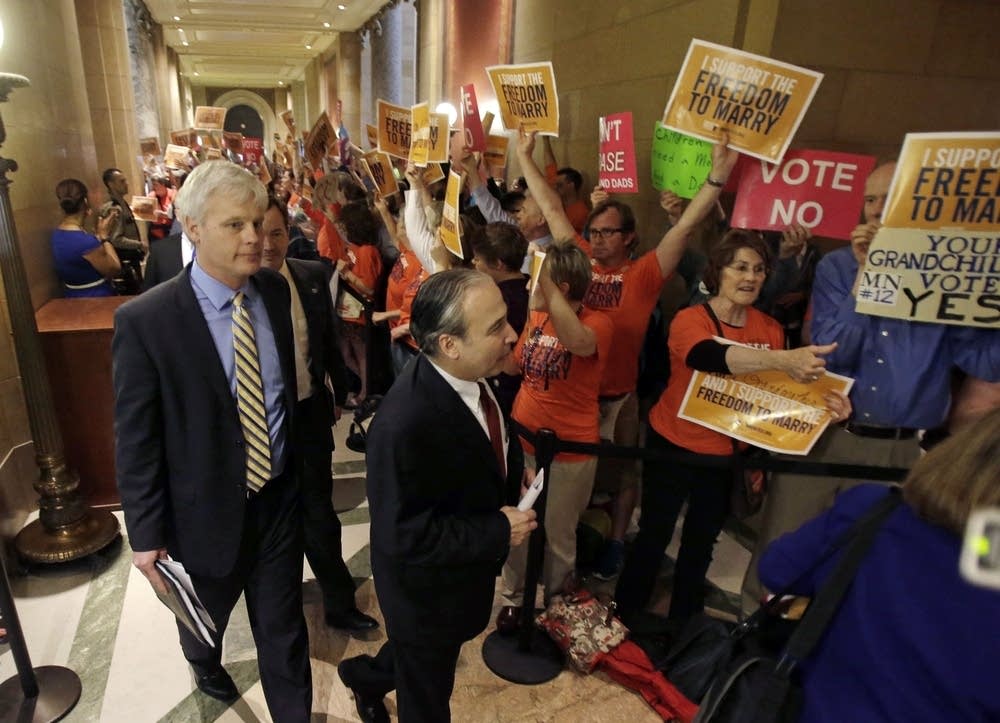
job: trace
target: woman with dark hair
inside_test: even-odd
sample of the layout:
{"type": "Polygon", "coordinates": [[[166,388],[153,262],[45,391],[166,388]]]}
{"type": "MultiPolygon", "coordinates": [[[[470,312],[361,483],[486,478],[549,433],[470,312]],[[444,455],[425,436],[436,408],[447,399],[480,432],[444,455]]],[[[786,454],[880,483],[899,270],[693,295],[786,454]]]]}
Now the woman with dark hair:
{"type": "MultiPolygon", "coordinates": [[[[528,242],[519,228],[513,225],[500,222],[479,227],[471,236],[472,260],[473,267],[489,275],[497,285],[507,306],[507,320],[519,338],[527,320],[529,302],[526,276],[521,272],[528,246],[528,242]]],[[[520,377],[500,372],[494,379],[494,392],[505,416],[509,416],[520,385],[520,377]]]]}
{"type": "Polygon", "coordinates": [[[84,226],[92,211],[88,198],[88,189],[80,180],[70,178],[60,181],[56,188],[56,197],[65,216],[50,237],[56,273],[63,285],[65,298],[114,296],[116,292],[110,280],[121,272],[121,263],[109,238],[110,230],[117,220],[119,212],[117,208],[111,207],[97,222],[97,237],[85,230],[84,226]]]}
{"type": "MultiPolygon", "coordinates": [[[[996,654],[1000,647],[1000,592],[973,585],[961,576],[959,561],[966,524],[972,511],[1000,509],[1000,409],[995,409],[943,442],[915,463],[902,487],[903,503],[885,520],[815,651],[800,667],[804,698],[800,721],[995,721],[1000,720],[1000,688],[997,684],[996,654]]],[[[839,560],[839,554],[815,565],[836,539],[889,492],[885,485],[863,484],[841,493],[828,511],[772,542],[760,559],[759,576],[768,588],[813,597],[839,560]]]]}
{"type": "MultiPolygon", "coordinates": [[[[824,370],[823,355],[833,351],[835,345],[785,350],[781,325],[753,307],[769,270],[769,248],[756,232],[735,229],[729,231],[711,253],[703,280],[713,296],[704,304],[681,310],[671,323],[668,340],[671,374],[667,387],[650,412],[646,448],[682,452],[691,452],[708,457],[727,457],[735,452],[732,438],[677,416],[694,371],[728,375],[779,369],[798,382],[816,381],[824,370]],[[740,346],[723,342],[739,342],[740,346]]],[[[703,611],[703,586],[714,546],[727,514],[734,474],[731,469],[647,462],[643,469],[642,504],[638,533],[615,589],[620,613],[628,625],[649,603],[658,571],[682,506],[688,502],[675,569],[668,620],[670,630],[676,632],[693,615],[703,611]]],[[[830,395],[826,400],[836,422],[847,417],[851,406],[844,395],[830,395]]]]}
{"type": "MultiPolygon", "coordinates": [[[[369,302],[375,293],[382,270],[382,261],[377,245],[378,224],[374,215],[366,204],[354,202],[346,205],[341,209],[336,226],[345,243],[344,256],[337,261],[336,266],[340,279],[369,302]]],[[[351,371],[360,378],[360,388],[357,394],[349,398],[346,408],[354,408],[367,397],[367,357],[365,341],[365,320],[363,312],[363,303],[346,289],[341,289],[338,298],[338,314],[344,323],[341,344],[344,359],[351,371]]]]}

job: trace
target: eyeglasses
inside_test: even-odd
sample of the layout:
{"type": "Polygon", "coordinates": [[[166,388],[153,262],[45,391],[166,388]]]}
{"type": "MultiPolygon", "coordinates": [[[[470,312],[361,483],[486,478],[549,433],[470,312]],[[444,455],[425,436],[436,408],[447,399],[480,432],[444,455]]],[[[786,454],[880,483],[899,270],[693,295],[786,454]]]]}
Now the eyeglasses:
{"type": "Polygon", "coordinates": [[[623,232],[624,228],[605,228],[601,229],[597,228],[590,228],[589,233],[591,238],[599,240],[605,238],[609,238],[614,235],[623,232]]]}
{"type": "Polygon", "coordinates": [[[741,275],[749,273],[755,276],[766,276],[768,272],[767,267],[762,265],[751,267],[747,264],[732,264],[725,267],[741,275]]]}

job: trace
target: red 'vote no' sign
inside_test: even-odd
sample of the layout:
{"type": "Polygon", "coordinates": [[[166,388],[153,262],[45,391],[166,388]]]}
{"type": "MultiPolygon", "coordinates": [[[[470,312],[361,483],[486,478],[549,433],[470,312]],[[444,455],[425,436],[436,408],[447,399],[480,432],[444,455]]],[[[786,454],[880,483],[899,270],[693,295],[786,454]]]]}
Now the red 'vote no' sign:
{"type": "Polygon", "coordinates": [[[780,166],[757,160],[746,164],[740,177],[732,220],[732,227],[762,230],[780,230],[795,224],[809,228],[814,235],[849,240],[851,230],[859,223],[863,202],[864,182],[875,166],[875,157],[826,151],[801,150],[787,152],[780,166]]]}

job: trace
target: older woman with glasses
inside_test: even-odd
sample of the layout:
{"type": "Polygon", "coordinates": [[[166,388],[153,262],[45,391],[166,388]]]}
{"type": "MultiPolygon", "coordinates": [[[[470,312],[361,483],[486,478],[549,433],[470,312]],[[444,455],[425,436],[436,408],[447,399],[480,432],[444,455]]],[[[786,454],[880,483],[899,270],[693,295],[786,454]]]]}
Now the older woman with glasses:
{"type": "MultiPolygon", "coordinates": [[[[730,456],[734,451],[733,438],[677,417],[694,370],[723,374],[737,374],[767,370],[781,370],[800,383],[814,381],[824,372],[823,355],[830,353],[835,345],[785,350],[782,326],[753,307],[769,270],[770,254],[768,246],[755,231],[730,230],[710,254],[704,280],[712,296],[705,304],[681,310],[671,323],[668,346],[672,372],[665,391],[650,412],[646,448],[695,453],[709,458],[730,456]],[[716,340],[720,336],[743,346],[727,344],[716,340]]],[[[704,610],[703,587],[715,543],[728,511],[733,474],[732,469],[652,462],[644,464],[640,528],[617,584],[616,597],[623,620],[632,624],[651,598],[656,577],[683,504],[688,503],[675,570],[668,620],[668,631],[677,632],[691,616],[704,610]]],[[[850,409],[846,396],[832,395],[826,400],[837,421],[846,418],[850,409]]]]}

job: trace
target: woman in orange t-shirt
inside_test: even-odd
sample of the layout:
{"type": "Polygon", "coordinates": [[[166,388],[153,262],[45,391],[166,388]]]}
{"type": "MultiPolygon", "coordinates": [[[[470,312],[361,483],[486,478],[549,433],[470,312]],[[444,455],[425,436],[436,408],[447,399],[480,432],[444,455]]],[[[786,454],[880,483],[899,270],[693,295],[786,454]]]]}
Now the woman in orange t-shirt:
{"type": "MultiPolygon", "coordinates": [[[[606,314],[583,307],[582,302],[590,282],[590,263],[585,253],[571,242],[552,243],[546,250],[546,258],[535,289],[529,301],[530,315],[515,349],[513,363],[505,372],[522,375],[521,387],[514,401],[512,417],[529,430],[552,429],[561,440],[598,443],[598,390],[605,363],[610,351],[613,326],[606,314]]],[[[577,520],[589,501],[593,485],[596,457],[561,452],[550,465],[545,519],[546,547],[542,578],[546,599],[561,591],[568,576],[575,568],[577,520]]],[[[527,546],[513,548],[503,570],[504,595],[515,603],[523,591],[527,546]]],[[[525,441],[525,467],[535,468],[534,448],[525,441]]]]}
{"type": "MultiPolygon", "coordinates": [[[[800,383],[814,381],[821,375],[825,364],[821,356],[832,351],[835,345],[784,350],[784,333],[778,322],[753,308],[769,269],[770,251],[757,232],[731,229],[711,253],[703,281],[713,295],[706,304],[682,309],[671,323],[668,344],[672,372],[666,389],[650,412],[647,448],[722,457],[733,454],[733,438],[677,417],[694,370],[722,374],[736,374],[779,369],[800,383]],[[721,337],[747,346],[728,345],[715,340],[721,328],[721,337]]],[[[650,600],[657,574],[683,504],[688,502],[675,569],[668,620],[672,632],[676,633],[690,617],[702,611],[704,581],[716,541],[728,512],[733,475],[731,468],[711,468],[671,462],[668,471],[663,462],[649,461],[644,464],[640,529],[620,575],[615,595],[623,621],[632,623],[650,600]]],[[[837,420],[847,418],[851,406],[845,396],[835,395],[826,399],[837,420]]]]}
{"type": "MultiPolygon", "coordinates": [[[[369,301],[374,294],[382,269],[381,255],[376,245],[378,228],[374,215],[364,203],[349,203],[342,208],[338,221],[341,233],[346,242],[344,254],[336,263],[341,280],[369,301]]],[[[345,289],[341,289],[338,295],[337,313],[343,322],[340,342],[345,363],[359,377],[361,384],[359,392],[348,400],[347,408],[353,408],[365,399],[367,391],[367,360],[365,342],[365,321],[362,302],[345,289]]]]}

